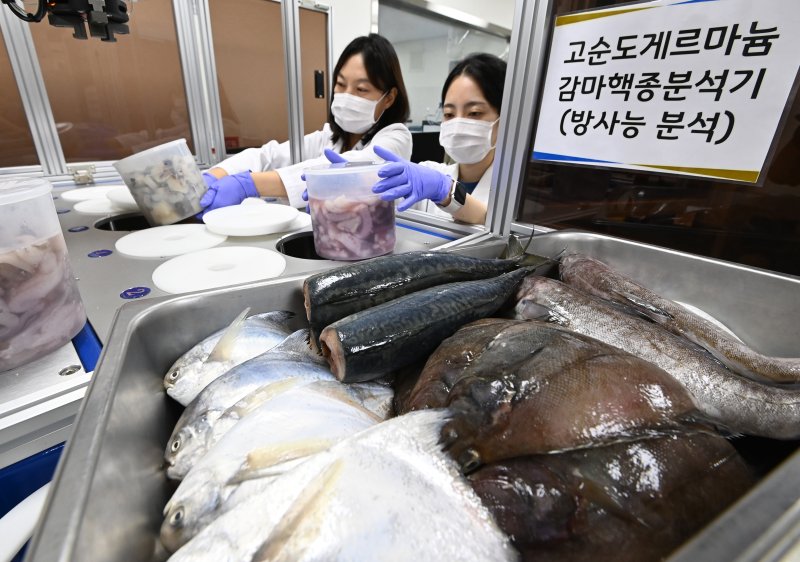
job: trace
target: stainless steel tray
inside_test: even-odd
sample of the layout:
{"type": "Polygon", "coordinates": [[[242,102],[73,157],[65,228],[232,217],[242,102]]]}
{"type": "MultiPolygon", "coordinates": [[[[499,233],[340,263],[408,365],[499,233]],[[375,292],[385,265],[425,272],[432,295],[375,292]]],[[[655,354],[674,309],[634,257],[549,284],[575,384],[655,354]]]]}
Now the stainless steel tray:
{"type": "MultiPolygon", "coordinates": [[[[248,305],[254,312],[285,308],[298,313],[298,327],[303,319],[302,275],[262,283],[128,304],[117,312],[108,340],[54,480],[54,485],[26,561],[139,561],[164,559],[157,537],[162,518],[161,511],[174,487],[165,477],[161,468],[163,450],[181,409],[164,394],[161,383],[163,374],[180,353],[209,333],[225,325],[248,305]]],[[[740,333],[744,339],[768,353],[796,356],[800,339],[796,320],[800,315],[800,279],[788,277],[656,247],[592,234],[560,232],[537,236],[530,252],[553,256],[564,248],[588,253],[606,261],[668,297],[700,307],[740,333]]],[[[749,560],[761,559],[758,537],[788,537],[798,518],[791,508],[800,497],[800,455],[794,454],[713,524],[673,557],[682,560],[732,560],[751,547],[749,560]]],[[[470,255],[497,256],[503,243],[470,248],[470,255]]]]}

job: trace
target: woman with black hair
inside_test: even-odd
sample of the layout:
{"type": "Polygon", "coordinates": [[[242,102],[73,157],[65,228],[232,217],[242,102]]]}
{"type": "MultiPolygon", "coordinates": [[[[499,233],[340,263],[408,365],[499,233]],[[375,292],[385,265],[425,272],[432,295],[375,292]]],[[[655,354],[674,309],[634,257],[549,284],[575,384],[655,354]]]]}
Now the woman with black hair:
{"type": "Polygon", "coordinates": [[[448,154],[456,163],[451,165],[434,162],[411,163],[404,157],[377,143],[374,149],[375,154],[390,162],[378,171],[382,179],[373,188],[374,192],[381,193],[384,200],[404,198],[397,208],[402,211],[412,207],[437,214],[448,215],[459,221],[474,224],[481,224],[485,222],[507,63],[490,54],[473,54],[458,63],[447,77],[442,92],[443,119],[440,132],[440,143],[448,154]]]}
{"type": "Polygon", "coordinates": [[[291,166],[289,142],[269,141],[259,149],[248,149],[230,157],[203,174],[209,187],[201,202],[205,212],[217,208],[241,203],[245,198],[262,196],[287,197],[291,206],[302,207],[306,204],[302,197],[305,186],[302,176],[303,170],[315,165],[329,162],[323,155],[326,149],[345,155],[347,160],[376,161],[373,145],[378,144],[403,158],[410,158],[413,140],[405,124],[409,116],[409,102],[396,52],[390,42],[380,35],[371,34],[352,40],[340,56],[333,72],[334,84],[328,119],[322,129],[304,136],[304,154],[313,157],[303,162],[291,166]]]}

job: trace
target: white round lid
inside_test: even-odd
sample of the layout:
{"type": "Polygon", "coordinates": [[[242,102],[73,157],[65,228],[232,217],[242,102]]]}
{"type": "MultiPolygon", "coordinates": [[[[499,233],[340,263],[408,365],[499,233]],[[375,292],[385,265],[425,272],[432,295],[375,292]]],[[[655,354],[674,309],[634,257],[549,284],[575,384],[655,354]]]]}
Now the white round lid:
{"type": "Polygon", "coordinates": [[[312,222],[311,217],[308,213],[304,212],[298,212],[298,216],[296,218],[286,229],[287,232],[292,231],[303,229],[311,226],[312,222]]]}
{"type": "Polygon", "coordinates": [[[81,187],[65,191],[59,194],[62,200],[72,202],[76,202],[94,199],[102,199],[106,198],[106,194],[111,190],[119,187],[119,185],[104,185],[100,186],[81,187]]]}
{"type": "Polygon", "coordinates": [[[247,198],[241,204],[220,208],[207,212],[202,218],[210,232],[232,236],[256,236],[285,231],[297,217],[300,211],[287,205],[268,203],[258,198],[247,198]]]}
{"type": "Polygon", "coordinates": [[[125,209],[121,209],[113,204],[111,201],[106,198],[99,199],[88,199],[74,203],[73,210],[82,214],[97,215],[101,215],[118,214],[126,210],[125,209]]]}
{"type": "Polygon", "coordinates": [[[226,240],[226,236],[209,232],[203,224],[182,224],[155,227],[131,233],[117,240],[115,244],[116,250],[125,255],[133,257],[149,258],[170,257],[215,247],[226,240]]]}
{"type": "Polygon", "coordinates": [[[279,276],[286,268],[286,260],[280,253],[265,248],[238,246],[219,247],[190,253],[172,259],[157,267],[152,276],[154,284],[160,289],[166,292],[176,294],[263,280],[279,276]]]}
{"type": "Polygon", "coordinates": [[[118,207],[121,210],[127,210],[134,211],[139,209],[138,205],[127,186],[117,186],[106,192],[106,198],[110,200],[114,206],[118,207]]]}

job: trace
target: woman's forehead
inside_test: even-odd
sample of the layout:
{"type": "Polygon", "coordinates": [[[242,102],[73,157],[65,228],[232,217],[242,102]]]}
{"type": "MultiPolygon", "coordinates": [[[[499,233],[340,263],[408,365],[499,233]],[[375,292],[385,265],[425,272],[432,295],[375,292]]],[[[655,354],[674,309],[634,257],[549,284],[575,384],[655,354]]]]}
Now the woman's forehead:
{"type": "Polygon", "coordinates": [[[460,75],[453,80],[447,90],[445,97],[444,104],[460,106],[485,104],[489,105],[481,89],[478,85],[476,81],[467,75],[460,75]]]}
{"type": "Polygon", "coordinates": [[[362,81],[369,82],[368,74],[364,65],[362,54],[358,53],[350,57],[342,66],[339,72],[339,76],[346,80],[355,82],[362,81]]]}

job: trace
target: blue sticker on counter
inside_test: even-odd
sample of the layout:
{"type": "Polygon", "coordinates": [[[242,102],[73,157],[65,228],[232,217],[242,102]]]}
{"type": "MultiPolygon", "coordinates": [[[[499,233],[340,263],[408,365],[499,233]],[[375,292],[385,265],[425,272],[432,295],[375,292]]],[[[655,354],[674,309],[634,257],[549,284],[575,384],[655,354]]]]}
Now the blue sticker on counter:
{"type": "Polygon", "coordinates": [[[102,250],[97,250],[89,253],[87,257],[94,258],[105,257],[114,253],[110,250],[106,249],[100,249],[102,250]]]}
{"type": "Polygon", "coordinates": [[[76,233],[78,232],[82,232],[87,230],[90,228],[87,226],[75,226],[77,227],[72,227],[67,230],[70,232],[76,233]]]}
{"type": "Polygon", "coordinates": [[[57,209],[57,214],[65,214],[71,211],[69,210],[71,209],[57,209]]]}
{"type": "Polygon", "coordinates": [[[132,287],[120,293],[120,297],[124,299],[135,299],[143,297],[147,295],[151,292],[151,289],[147,287],[132,287]]]}

